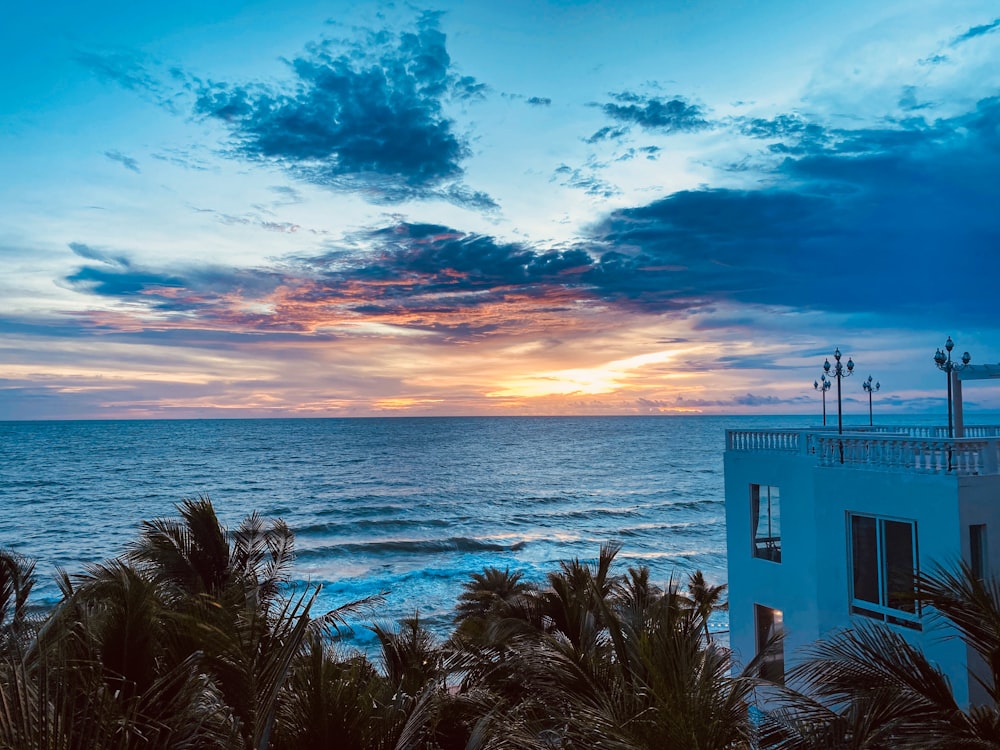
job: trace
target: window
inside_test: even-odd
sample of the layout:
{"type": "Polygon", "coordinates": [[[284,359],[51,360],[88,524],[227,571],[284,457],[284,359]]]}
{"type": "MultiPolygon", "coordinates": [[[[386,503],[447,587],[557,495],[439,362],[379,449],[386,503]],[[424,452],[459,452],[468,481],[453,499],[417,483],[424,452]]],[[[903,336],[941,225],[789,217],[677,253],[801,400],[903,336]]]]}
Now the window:
{"type": "Polygon", "coordinates": [[[777,562],[781,562],[779,488],[770,486],[751,484],[750,488],[751,492],[751,518],[753,549],[753,557],[777,562]]]}
{"type": "Polygon", "coordinates": [[[970,525],[969,529],[970,547],[970,565],[971,571],[976,578],[982,580],[986,579],[988,568],[986,524],[979,524],[977,525],[970,525]]]}
{"type": "Polygon", "coordinates": [[[916,523],[911,521],[848,514],[851,555],[851,613],[864,615],[895,624],[920,629],[920,609],[916,588],[917,564],[916,523]]]}
{"type": "Polygon", "coordinates": [[[783,615],[782,611],[756,604],[754,606],[755,614],[757,649],[757,655],[764,654],[760,668],[760,678],[779,684],[784,684],[784,666],[783,645],[781,639],[783,632],[783,615]]]}

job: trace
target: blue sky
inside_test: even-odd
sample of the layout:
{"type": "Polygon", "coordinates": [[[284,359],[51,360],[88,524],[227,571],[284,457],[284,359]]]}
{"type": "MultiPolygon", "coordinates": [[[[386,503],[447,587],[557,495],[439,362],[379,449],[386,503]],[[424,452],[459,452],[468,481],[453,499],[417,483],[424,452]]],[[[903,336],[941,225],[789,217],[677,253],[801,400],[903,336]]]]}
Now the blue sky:
{"type": "MultiPolygon", "coordinates": [[[[689,2],[335,3],[99,3],[14,7],[1,31],[0,191],[0,419],[228,416],[356,416],[392,414],[819,413],[813,383],[835,346],[854,358],[860,375],[844,382],[845,410],[866,413],[862,377],[880,379],[879,412],[944,410],[944,378],[931,359],[949,334],[980,363],[1000,361],[996,300],[1000,261],[1000,12],[989,2],[827,2],[689,2]]],[[[976,383],[965,390],[970,408],[1000,410],[1000,390],[976,383]]]]}

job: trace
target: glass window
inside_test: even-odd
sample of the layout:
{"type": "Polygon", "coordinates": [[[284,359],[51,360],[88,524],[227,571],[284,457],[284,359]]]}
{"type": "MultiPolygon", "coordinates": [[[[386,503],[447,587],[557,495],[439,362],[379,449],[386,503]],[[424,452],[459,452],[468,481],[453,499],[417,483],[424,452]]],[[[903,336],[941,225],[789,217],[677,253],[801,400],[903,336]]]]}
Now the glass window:
{"type": "Polygon", "coordinates": [[[974,576],[982,580],[985,579],[988,567],[987,548],[987,528],[985,524],[979,524],[969,526],[970,548],[970,567],[974,576]]]}
{"type": "Polygon", "coordinates": [[[783,615],[782,611],[760,605],[754,604],[757,642],[757,654],[765,654],[761,662],[760,673],[761,678],[779,684],[784,684],[784,666],[783,645],[781,639],[783,632],[783,615]]]}
{"type": "Polygon", "coordinates": [[[753,556],[759,558],[777,562],[781,562],[780,505],[780,494],[778,488],[772,486],[751,484],[751,522],[753,549],[753,556]]]}
{"type": "Polygon", "coordinates": [[[920,628],[918,620],[920,614],[916,583],[917,571],[916,522],[849,514],[852,612],[908,627],[920,628]]]}
{"type": "Polygon", "coordinates": [[[913,536],[914,524],[907,522],[883,520],[885,585],[885,602],[888,608],[916,613],[916,594],[914,542],[913,536]]]}
{"type": "Polygon", "coordinates": [[[877,526],[876,519],[863,516],[851,516],[852,550],[853,594],[855,599],[878,604],[879,600],[877,526]]]}

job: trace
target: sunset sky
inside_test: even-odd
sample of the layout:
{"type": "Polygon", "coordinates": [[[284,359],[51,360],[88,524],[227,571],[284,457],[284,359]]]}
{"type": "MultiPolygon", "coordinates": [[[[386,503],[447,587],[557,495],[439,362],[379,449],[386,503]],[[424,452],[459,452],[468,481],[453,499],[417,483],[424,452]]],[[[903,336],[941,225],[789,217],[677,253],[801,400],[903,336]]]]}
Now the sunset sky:
{"type": "MultiPolygon", "coordinates": [[[[945,380],[932,358],[949,335],[980,364],[1000,362],[1000,15],[996,2],[720,0],[402,3],[202,0],[165,3],[96,1],[5,6],[0,51],[0,419],[527,414],[820,413],[813,382],[836,346],[857,363],[857,374],[844,382],[845,411],[868,413],[861,381],[870,374],[883,385],[875,404],[880,413],[945,410],[945,380]]],[[[1000,409],[1000,387],[977,382],[966,388],[967,409],[1000,409]]]]}

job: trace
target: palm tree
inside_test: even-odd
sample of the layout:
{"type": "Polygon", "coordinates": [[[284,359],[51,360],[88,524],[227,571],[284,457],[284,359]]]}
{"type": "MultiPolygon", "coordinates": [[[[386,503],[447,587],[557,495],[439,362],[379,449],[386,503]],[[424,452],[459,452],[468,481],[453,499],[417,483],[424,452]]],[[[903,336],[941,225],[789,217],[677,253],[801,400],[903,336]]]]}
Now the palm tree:
{"type": "Polygon", "coordinates": [[[273,746],[275,750],[299,750],[303,748],[337,747],[343,750],[379,750],[393,747],[407,718],[407,712],[398,706],[399,699],[393,701],[395,689],[362,654],[343,654],[334,641],[315,631],[307,636],[304,648],[294,662],[287,681],[285,698],[280,706],[273,746]]]}
{"type": "MultiPolygon", "coordinates": [[[[293,553],[293,534],[282,521],[265,522],[254,512],[231,535],[219,521],[209,498],[184,501],[179,507],[181,520],[159,519],[143,523],[139,539],[123,559],[89,567],[75,582],[63,575],[63,601],[39,636],[39,653],[55,653],[53,644],[75,644],[73,651],[57,659],[89,663],[121,705],[136,707],[143,717],[163,724],[162,734],[181,747],[178,716],[187,727],[211,726],[213,736],[227,735],[229,744],[257,749],[268,748],[279,709],[286,696],[286,679],[311,634],[341,622],[346,612],[374,603],[378,597],[344,606],[315,618],[311,613],[319,587],[285,595],[293,553]],[[195,709],[202,711],[202,720],[192,716],[195,709]]],[[[83,694],[94,687],[88,683],[76,692],[83,694]]]]}
{"type": "Polygon", "coordinates": [[[195,655],[178,663],[167,660],[156,636],[169,631],[154,613],[158,607],[146,581],[136,580],[134,572],[111,565],[92,567],[94,578],[76,589],[64,573],[59,581],[64,599],[43,622],[28,647],[8,656],[0,668],[0,748],[81,748],[225,748],[232,732],[210,683],[201,675],[195,655]]]}
{"type": "Polygon", "coordinates": [[[282,520],[273,520],[268,524],[255,512],[246,518],[232,535],[232,544],[226,528],[219,520],[209,498],[204,496],[197,499],[186,499],[178,507],[181,519],[157,519],[143,522],[139,538],[127,555],[130,561],[153,574],[157,580],[172,585],[180,597],[191,597],[206,594],[231,608],[240,609],[246,607],[268,609],[288,578],[294,558],[294,535],[282,520]]]}
{"type": "Polygon", "coordinates": [[[515,616],[522,611],[527,599],[538,590],[535,586],[523,580],[523,573],[519,571],[512,573],[508,567],[503,570],[493,567],[487,567],[480,573],[473,573],[470,581],[465,583],[456,608],[455,622],[458,626],[457,635],[465,637],[482,638],[487,625],[492,621],[502,620],[515,616]]]}
{"type": "Polygon", "coordinates": [[[29,621],[28,610],[28,598],[35,582],[34,571],[35,563],[11,550],[0,548],[0,654],[4,653],[25,635],[25,628],[29,621]]]}
{"type": "Polygon", "coordinates": [[[712,637],[708,627],[711,614],[717,611],[725,611],[729,605],[722,598],[728,585],[722,584],[713,586],[707,583],[701,570],[697,570],[689,576],[688,590],[693,606],[697,609],[699,617],[704,625],[704,633],[706,640],[711,640],[712,637]]]}
{"type": "MultiPolygon", "coordinates": [[[[756,681],[750,676],[755,665],[733,679],[729,651],[705,638],[705,621],[710,607],[697,605],[673,580],[663,590],[650,583],[648,568],[630,569],[624,578],[612,571],[618,545],[604,545],[595,564],[587,565],[575,559],[548,576],[549,588],[527,598],[534,608],[522,622],[529,627],[509,628],[506,640],[480,643],[475,667],[467,670],[464,688],[477,687],[493,696],[493,710],[484,716],[484,727],[502,732],[512,746],[659,748],[664,747],[723,748],[749,747],[753,733],[746,708],[756,681]],[[504,658],[487,658],[502,644],[504,658]]],[[[701,600],[719,604],[718,590],[701,600]]]]}
{"type": "Polygon", "coordinates": [[[198,627],[185,630],[183,651],[203,653],[206,665],[237,720],[246,748],[263,748],[268,745],[283,695],[284,682],[312,632],[343,621],[345,613],[374,604],[378,596],[355,602],[314,618],[310,612],[320,588],[302,591],[290,598],[283,595],[294,558],[294,536],[283,520],[264,521],[256,512],[246,517],[231,535],[218,519],[209,498],[186,500],[178,507],[181,520],[161,519],[143,523],[139,539],[127,557],[166,591],[166,602],[198,627]]]}

